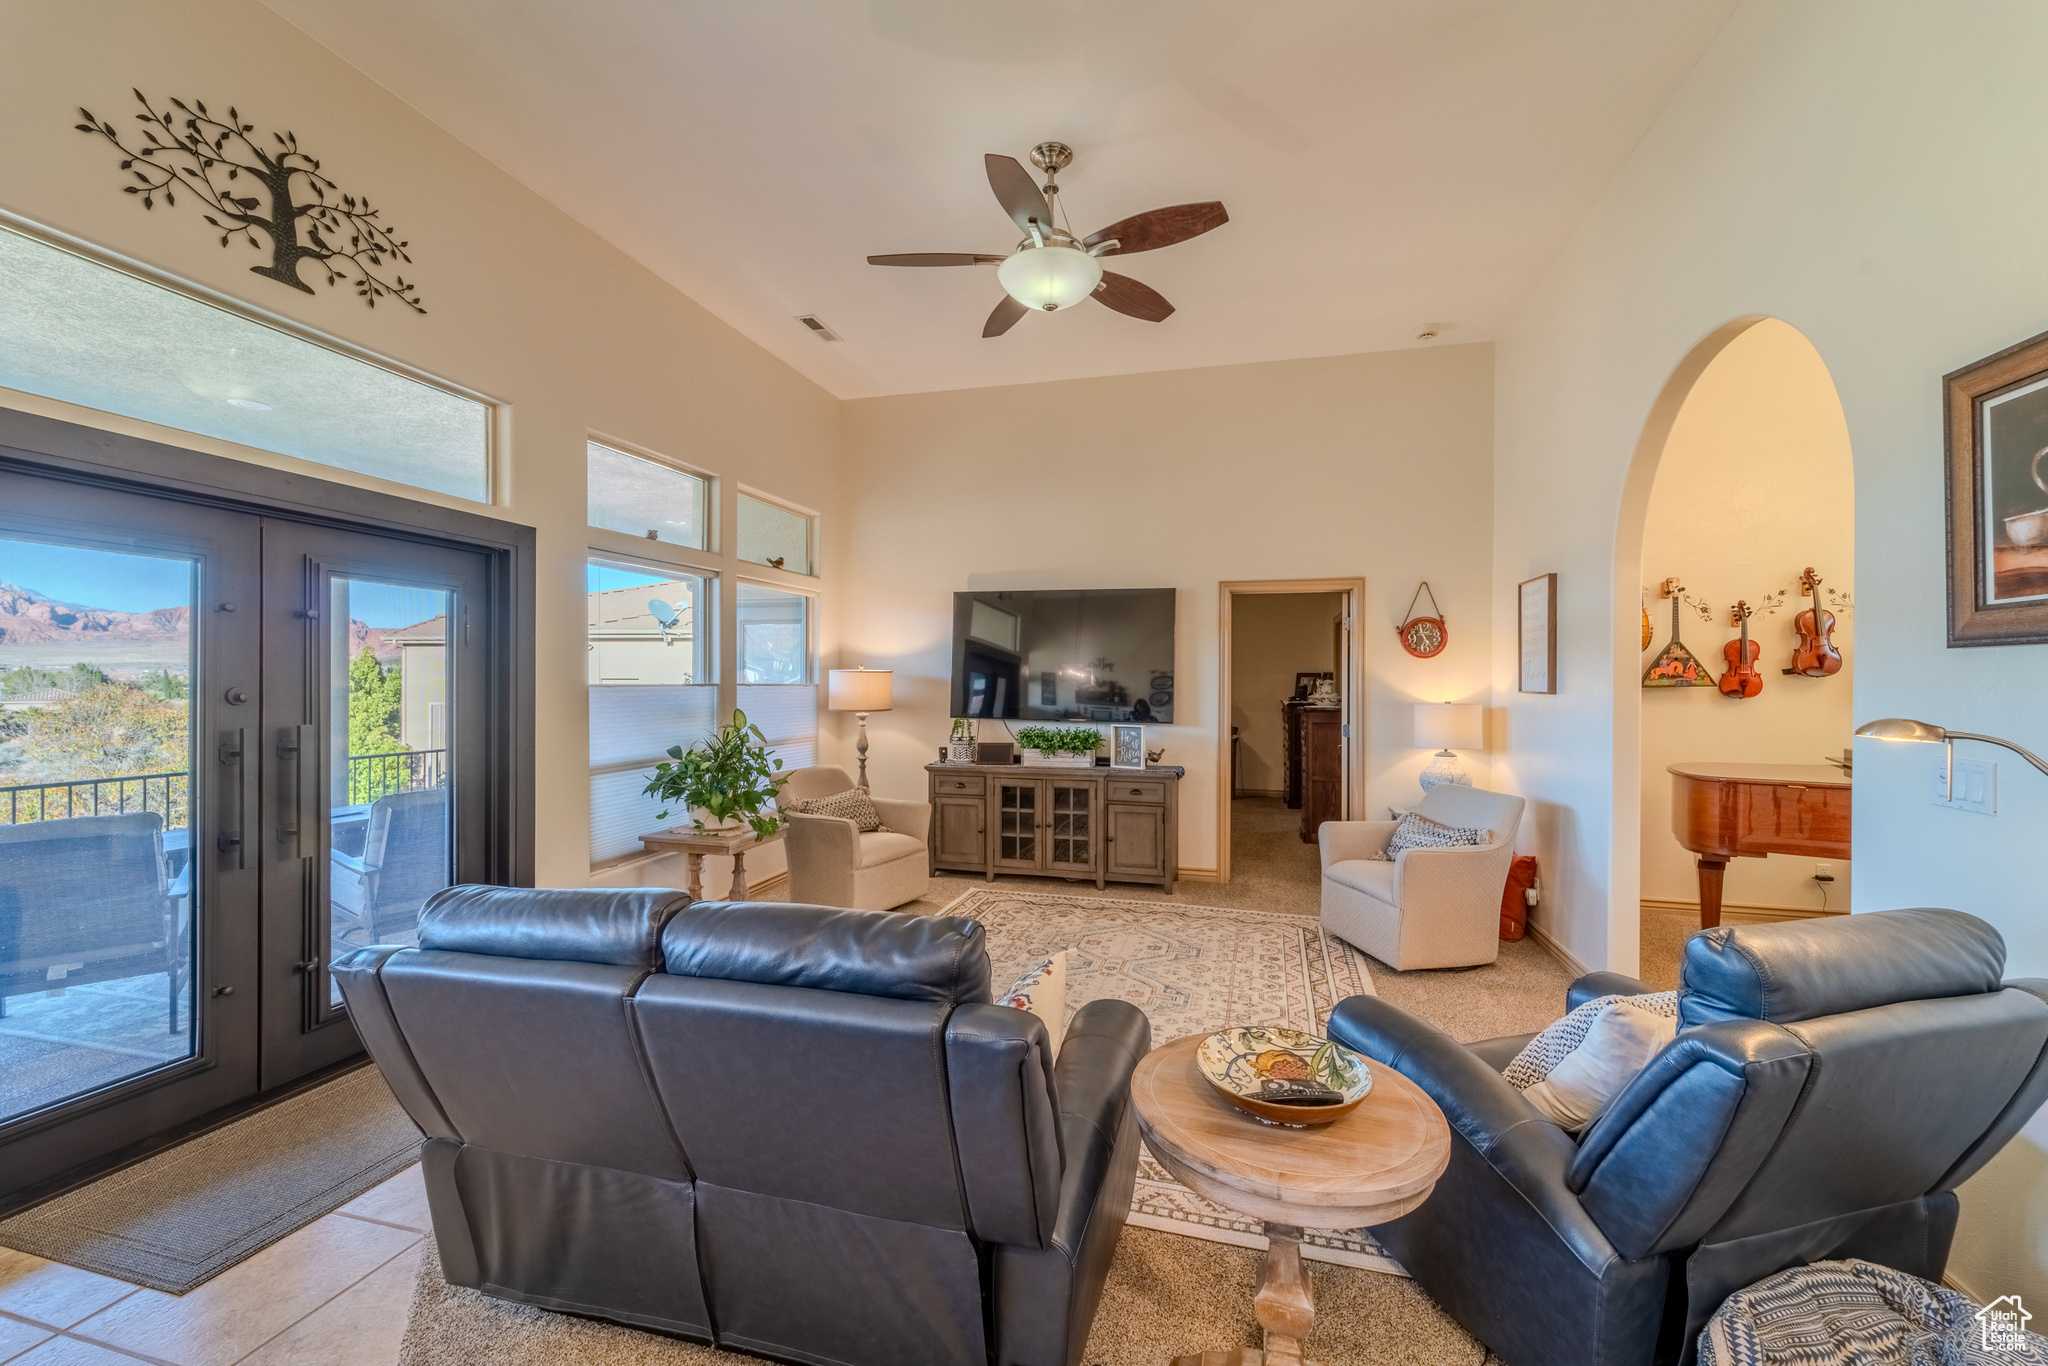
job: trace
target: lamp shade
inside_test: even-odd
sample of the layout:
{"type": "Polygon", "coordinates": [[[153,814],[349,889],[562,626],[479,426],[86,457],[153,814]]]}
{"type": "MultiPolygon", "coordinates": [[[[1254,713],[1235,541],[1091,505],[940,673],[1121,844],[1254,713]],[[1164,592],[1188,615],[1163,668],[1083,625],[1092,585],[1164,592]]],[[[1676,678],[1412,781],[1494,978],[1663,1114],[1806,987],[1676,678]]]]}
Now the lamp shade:
{"type": "Polygon", "coordinates": [[[893,670],[833,669],[828,674],[828,708],[835,711],[875,712],[892,709],[893,670]]]}
{"type": "Polygon", "coordinates": [[[1483,705],[1471,703],[1420,703],[1415,706],[1414,743],[1417,748],[1448,750],[1479,750],[1484,747],[1483,728],[1483,705]]]}
{"type": "Polygon", "coordinates": [[[1886,740],[1931,743],[1944,743],[1950,734],[1943,728],[1919,721],[1903,718],[1882,718],[1857,727],[1856,736],[1886,740]]]}
{"type": "Polygon", "coordinates": [[[1071,306],[1088,297],[1101,281],[1103,272],[1099,261],[1089,253],[1070,246],[1025,246],[999,264],[996,277],[1009,296],[1032,309],[1050,311],[1071,306]]]}

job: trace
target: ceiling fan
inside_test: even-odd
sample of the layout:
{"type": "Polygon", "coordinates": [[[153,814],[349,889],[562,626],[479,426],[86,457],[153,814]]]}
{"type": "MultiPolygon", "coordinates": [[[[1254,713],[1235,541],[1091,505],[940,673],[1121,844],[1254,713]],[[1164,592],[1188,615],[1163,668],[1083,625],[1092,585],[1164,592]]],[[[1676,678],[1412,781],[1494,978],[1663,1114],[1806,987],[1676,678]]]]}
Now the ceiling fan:
{"type": "Polygon", "coordinates": [[[1229,221],[1223,204],[1213,201],[1170,206],[1127,217],[1081,239],[1055,226],[1052,205],[1058,201],[1057,172],[1072,163],[1073,149],[1059,142],[1044,142],[1031,149],[1030,158],[1048,177],[1042,189],[1015,158],[993,154],[985,155],[987,176],[995,196],[1026,236],[1011,254],[919,253],[868,256],[872,265],[922,267],[997,264],[997,279],[1007,293],[983,325],[983,338],[1002,335],[1029,311],[1058,311],[1090,298],[1134,318],[1158,323],[1174,312],[1174,306],[1146,284],[1102,269],[1099,257],[1157,249],[1204,233],[1229,221]]]}

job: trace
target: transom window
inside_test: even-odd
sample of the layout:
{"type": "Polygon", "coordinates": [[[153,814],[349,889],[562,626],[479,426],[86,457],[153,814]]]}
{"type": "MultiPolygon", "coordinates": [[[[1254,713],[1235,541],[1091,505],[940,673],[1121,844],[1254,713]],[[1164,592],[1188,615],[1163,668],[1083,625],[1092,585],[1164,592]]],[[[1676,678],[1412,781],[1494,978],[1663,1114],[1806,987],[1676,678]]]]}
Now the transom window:
{"type": "Polygon", "coordinates": [[[710,482],[701,476],[592,441],[587,444],[588,525],[702,551],[708,548],[708,498],[710,482]]]}

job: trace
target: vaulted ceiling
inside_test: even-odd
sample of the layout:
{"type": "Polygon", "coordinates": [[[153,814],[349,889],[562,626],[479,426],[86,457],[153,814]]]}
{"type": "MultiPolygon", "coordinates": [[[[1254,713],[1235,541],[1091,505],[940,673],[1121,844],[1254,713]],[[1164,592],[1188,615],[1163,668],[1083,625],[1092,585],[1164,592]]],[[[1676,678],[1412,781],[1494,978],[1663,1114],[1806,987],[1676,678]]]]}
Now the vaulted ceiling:
{"type": "Polygon", "coordinates": [[[1414,347],[1423,324],[1447,324],[1435,345],[1494,338],[1735,5],[1724,0],[1043,0],[1030,6],[939,0],[266,0],[270,7],[584,224],[833,393],[858,397],[1414,347]],[[1179,310],[1163,323],[1141,322],[1089,303],[982,340],[980,325],[1001,294],[991,266],[889,270],[864,263],[871,252],[1009,252],[1018,237],[984,180],[983,153],[1018,157],[1049,138],[1075,147],[1059,200],[1080,233],[1154,206],[1220,198],[1232,220],[1214,233],[1113,266],[1161,291],[1179,310]],[[822,343],[794,318],[815,313],[845,339],[822,343]]]}

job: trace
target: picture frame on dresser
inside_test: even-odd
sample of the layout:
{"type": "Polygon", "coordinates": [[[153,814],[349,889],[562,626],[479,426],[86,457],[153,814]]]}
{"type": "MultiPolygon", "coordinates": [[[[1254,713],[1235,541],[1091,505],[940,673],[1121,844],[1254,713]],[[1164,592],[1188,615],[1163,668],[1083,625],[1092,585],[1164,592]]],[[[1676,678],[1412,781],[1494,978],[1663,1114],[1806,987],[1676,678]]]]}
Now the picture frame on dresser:
{"type": "Polygon", "coordinates": [[[1950,648],[2048,643],[2048,332],[1949,373],[1943,379],[1946,470],[1948,644],[1950,648]]]}
{"type": "Polygon", "coordinates": [[[1146,766],[1144,727],[1138,724],[1112,724],[1111,729],[1111,746],[1110,768],[1125,770],[1143,770],[1146,766]]]}

